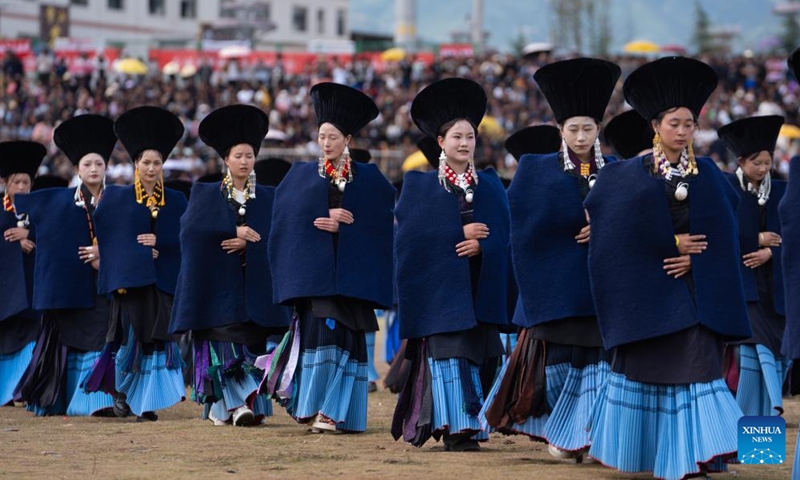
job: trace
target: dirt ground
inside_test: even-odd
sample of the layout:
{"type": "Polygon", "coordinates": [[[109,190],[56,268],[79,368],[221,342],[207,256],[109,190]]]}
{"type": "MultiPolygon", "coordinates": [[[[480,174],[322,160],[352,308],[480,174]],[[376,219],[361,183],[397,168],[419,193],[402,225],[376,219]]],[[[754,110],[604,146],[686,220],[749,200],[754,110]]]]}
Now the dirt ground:
{"type": "MultiPolygon", "coordinates": [[[[318,435],[309,433],[278,408],[265,425],[250,428],[216,427],[201,419],[202,407],[188,400],[160,413],[160,420],[154,423],[138,423],[131,419],[49,417],[36,418],[22,408],[0,407],[0,478],[19,479],[35,478],[172,479],[183,478],[202,479],[311,478],[324,475],[350,479],[467,478],[484,480],[540,477],[551,479],[644,479],[652,476],[623,474],[597,464],[576,464],[553,459],[543,444],[531,442],[525,437],[494,434],[479,453],[445,453],[440,444],[431,441],[420,449],[393,440],[389,432],[396,397],[385,389],[370,395],[368,431],[358,435],[318,435]]],[[[799,399],[785,399],[787,427],[787,462],[777,466],[731,466],[731,472],[712,476],[719,479],[790,479],[800,413],[799,399]]],[[[378,371],[385,375],[384,366],[378,371]]]]}

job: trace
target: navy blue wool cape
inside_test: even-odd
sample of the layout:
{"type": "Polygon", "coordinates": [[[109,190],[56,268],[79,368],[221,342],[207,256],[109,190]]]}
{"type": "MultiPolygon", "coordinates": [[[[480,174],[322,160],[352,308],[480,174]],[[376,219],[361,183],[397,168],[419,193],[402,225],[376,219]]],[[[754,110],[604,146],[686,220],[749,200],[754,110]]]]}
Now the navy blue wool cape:
{"type": "Polygon", "coordinates": [[[155,248],[159,253],[159,257],[153,260],[151,248],[138,243],[137,238],[139,234],[151,233],[152,218],[149,208],[136,202],[134,186],[108,186],[94,214],[95,225],[101,257],[98,279],[98,293],[107,294],[122,288],[133,288],[156,284],[161,291],[174,295],[181,260],[179,240],[180,218],[186,209],[187,203],[185,196],[180,192],[170,189],[164,189],[165,204],[158,214],[155,231],[157,243],[155,248]]]}
{"type": "MultiPolygon", "coordinates": [[[[739,238],[741,254],[744,255],[755,252],[760,249],[758,242],[759,229],[759,209],[758,200],[756,196],[741,190],[738,178],[735,174],[727,174],[728,178],[735,190],[740,193],[741,200],[737,211],[739,230],[739,238]]],[[[772,180],[769,200],[766,204],[766,230],[781,235],[781,228],[778,210],[778,205],[786,190],[786,183],[779,180],[772,180]]],[[[785,305],[782,266],[780,261],[782,247],[772,247],[772,258],[776,260],[772,262],[773,281],[774,285],[773,292],[775,311],[781,315],[785,315],[785,305]]],[[[755,270],[747,267],[741,259],[739,263],[746,299],[749,302],[759,301],[755,270]]]]}
{"type": "Polygon", "coordinates": [[[360,299],[371,303],[377,308],[391,308],[393,296],[392,279],[393,213],[395,201],[395,190],[374,164],[357,164],[353,181],[347,185],[343,194],[342,207],[354,215],[354,224],[340,224],[338,246],[335,253],[332,234],[316,228],[313,223],[317,217],[329,217],[328,198],[329,180],[318,175],[316,162],[294,163],[277,189],[273,217],[273,225],[269,240],[269,256],[273,274],[274,302],[290,305],[295,299],[310,297],[342,296],[360,299]]]}
{"type": "Polygon", "coordinates": [[[800,359],[800,157],[794,157],[791,161],[788,185],[785,193],[779,205],[782,237],[782,252],[783,276],[785,291],[785,302],[786,324],[782,348],[782,353],[789,359],[800,359]]]}
{"type": "Polygon", "coordinates": [[[93,276],[93,268],[79,258],[79,247],[91,246],[91,239],[86,210],[75,205],[74,197],[75,189],[54,188],[36,191],[26,195],[19,194],[15,196],[15,204],[18,212],[27,213],[37,232],[37,243],[34,274],[33,308],[37,310],[84,308],[93,308],[95,304],[96,287],[93,276]]]}
{"type": "MultiPolygon", "coordinates": [[[[570,317],[595,315],[588,270],[588,245],[576,243],[575,237],[586,224],[586,220],[580,186],[581,179],[565,172],[559,161],[559,153],[542,155],[525,155],[521,157],[517,171],[508,192],[511,215],[511,252],[524,315],[514,319],[520,326],[526,328],[552,321],[570,317]]],[[[608,164],[614,161],[614,157],[603,157],[608,164]]]]}
{"type": "MultiPolygon", "coordinates": [[[[0,321],[19,314],[32,318],[36,318],[34,311],[28,309],[32,301],[32,293],[35,252],[28,254],[23,254],[20,242],[12,242],[0,241],[0,289],[3,293],[3,300],[0,304],[0,321]]],[[[1,211],[0,216],[0,234],[8,229],[17,227],[17,219],[13,212],[1,211]]],[[[35,241],[35,234],[32,228],[29,232],[28,240],[35,241]]]]}
{"type": "Polygon", "coordinates": [[[509,261],[509,237],[510,221],[505,190],[493,168],[478,173],[479,182],[474,191],[474,221],[487,224],[490,232],[488,238],[481,240],[482,258],[478,288],[474,298],[471,285],[469,259],[457,255],[455,245],[465,240],[457,197],[445,191],[439,183],[436,172],[410,172],[405,175],[403,190],[396,209],[398,224],[395,252],[401,338],[420,338],[435,334],[468,330],[480,323],[508,325],[507,285],[509,261]]]}
{"type": "Polygon", "coordinates": [[[697,159],[699,174],[689,181],[689,214],[692,233],[707,235],[708,249],[701,254],[692,256],[692,274],[695,286],[695,302],[685,280],[668,276],[664,270],[664,259],[679,256],[663,180],[652,176],[643,165],[643,156],[623,162],[615,162],[603,168],[584,203],[590,215],[592,232],[589,250],[589,272],[601,334],[606,349],[629,343],[670,334],[700,324],[731,340],[750,338],[751,332],[739,266],[741,259],[737,234],[736,213],[739,197],[717,166],[710,159],[703,157],[697,159]]]}
{"type": "Polygon", "coordinates": [[[246,224],[262,236],[259,242],[247,242],[245,255],[247,264],[243,275],[240,255],[226,253],[221,246],[222,241],[236,237],[236,214],[222,195],[221,184],[217,183],[194,183],[187,209],[181,220],[180,244],[182,255],[181,268],[177,284],[169,333],[180,333],[190,330],[201,330],[250,321],[264,327],[285,327],[289,325],[290,313],[287,309],[273,304],[269,293],[272,289],[270,265],[267,260],[266,238],[271,227],[274,189],[270,187],[256,186],[256,197],[247,203],[246,224]]]}

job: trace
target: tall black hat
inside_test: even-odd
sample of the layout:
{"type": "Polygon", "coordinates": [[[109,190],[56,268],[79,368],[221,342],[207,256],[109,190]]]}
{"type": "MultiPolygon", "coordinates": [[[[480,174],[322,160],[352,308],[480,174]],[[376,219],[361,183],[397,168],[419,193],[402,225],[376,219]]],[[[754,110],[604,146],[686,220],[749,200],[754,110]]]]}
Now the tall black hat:
{"type": "Polygon", "coordinates": [[[612,118],[604,128],[603,133],[606,142],[618,154],[620,159],[627,159],[635,157],[640,152],[652,148],[654,133],[649,121],[644,119],[636,110],[629,110],[612,118]]]}
{"type": "Polygon", "coordinates": [[[101,156],[107,164],[118,138],[114,130],[114,122],[110,119],[101,115],[85,114],[68,119],[60,124],[54,131],[54,141],[57,147],[65,153],[73,165],[77,165],[84,156],[91,153],[95,153],[101,156]]]}
{"type": "Polygon", "coordinates": [[[660,113],[677,107],[687,107],[697,118],[703,106],[718,85],[718,75],[709,65],[693,58],[679,57],[665,57],[643,65],[631,73],[623,84],[623,91],[626,101],[643,117],[648,121],[653,119],[660,113]]]}
{"type": "Polygon", "coordinates": [[[355,161],[361,163],[368,163],[371,161],[372,157],[368,149],[362,149],[354,148],[350,150],[350,158],[355,161]]]}
{"type": "Polygon", "coordinates": [[[787,60],[788,66],[794,75],[796,79],[800,80],[800,48],[796,48],[792,53],[787,60]]]}
{"type": "Polygon", "coordinates": [[[0,178],[7,179],[10,175],[18,173],[27,173],[32,181],[47,152],[46,148],[41,144],[37,142],[27,141],[8,141],[6,142],[0,142],[0,178]]]}
{"type": "Polygon", "coordinates": [[[620,67],[614,63],[603,60],[588,58],[578,58],[550,63],[535,71],[534,78],[553,111],[556,120],[560,125],[569,118],[579,116],[587,116],[601,122],[617,81],[622,73],[620,67]]]}
{"type": "Polygon", "coordinates": [[[732,122],[722,127],[718,130],[719,137],[732,152],[738,157],[745,157],[766,150],[772,154],[781,128],[784,122],[784,117],[775,115],[769,116],[759,116],[740,119],[732,122]]]}
{"type": "Polygon", "coordinates": [[[351,135],[356,133],[378,116],[379,111],[373,100],[359,90],[340,84],[326,82],[315,85],[310,92],[312,103],[316,113],[318,127],[324,123],[330,123],[335,126],[345,135],[351,135]]]}
{"type": "Polygon", "coordinates": [[[215,173],[209,173],[202,176],[197,179],[197,183],[210,183],[221,182],[223,178],[223,174],[220,172],[215,173]]]}
{"type": "Polygon", "coordinates": [[[257,183],[261,185],[277,187],[291,168],[291,163],[285,160],[278,158],[269,158],[255,163],[254,169],[257,183]]]}
{"type": "Polygon", "coordinates": [[[480,124],[486,111],[487,103],[487,97],[483,87],[473,81],[462,78],[449,78],[432,83],[417,94],[412,103],[410,113],[414,122],[426,136],[436,139],[440,134],[441,127],[452,120],[467,119],[476,127],[480,124]]]}
{"type": "Polygon", "coordinates": [[[161,154],[163,161],[167,160],[171,152],[184,133],[184,126],[177,116],[165,109],[152,106],[143,106],[129,110],[118,117],[114,125],[114,130],[132,159],[136,159],[144,150],[156,150],[161,154]]]}
{"type": "Polygon", "coordinates": [[[205,117],[199,125],[198,132],[202,141],[213,148],[221,157],[225,156],[233,146],[240,144],[248,144],[252,146],[255,156],[259,152],[262,142],[268,131],[268,115],[258,108],[248,105],[231,105],[216,109],[205,117]]]}
{"type": "Polygon", "coordinates": [[[48,174],[44,174],[46,175],[41,175],[35,178],[31,191],[41,190],[48,188],[63,188],[69,186],[69,181],[62,177],[56,175],[48,174]]]}
{"type": "Polygon", "coordinates": [[[416,145],[426,158],[428,162],[432,167],[434,169],[438,169],[439,165],[439,158],[442,150],[435,138],[426,136],[417,141],[416,145]]]}
{"type": "Polygon", "coordinates": [[[555,126],[543,124],[539,125],[526,127],[517,131],[507,138],[505,142],[505,148],[514,158],[518,160],[525,154],[542,154],[558,152],[561,145],[561,135],[559,129],[555,126]]]}

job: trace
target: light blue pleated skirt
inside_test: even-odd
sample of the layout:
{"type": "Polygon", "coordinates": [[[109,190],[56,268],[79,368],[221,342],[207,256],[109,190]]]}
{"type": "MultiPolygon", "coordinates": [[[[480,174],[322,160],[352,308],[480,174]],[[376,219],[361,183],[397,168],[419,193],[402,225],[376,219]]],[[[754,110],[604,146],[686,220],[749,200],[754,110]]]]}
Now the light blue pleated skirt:
{"type": "Polygon", "coordinates": [[[507,359],[516,347],[518,337],[518,333],[500,333],[500,338],[504,348],[505,353],[502,358],[503,362],[507,359]]]}
{"type": "Polygon", "coordinates": [[[737,448],[737,424],[742,412],[722,378],[706,383],[667,385],[646,384],[628,380],[622,374],[610,372],[605,383],[600,389],[591,419],[589,455],[606,465],[626,473],[652,472],[656,478],[679,479],[700,470],[700,464],[707,463],[720,456],[735,455],[737,448]]]}
{"type": "Polygon", "coordinates": [[[603,361],[597,364],[590,364],[581,369],[570,366],[560,394],[550,414],[545,428],[544,437],[552,445],[562,450],[577,451],[590,446],[588,426],[598,393],[601,387],[605,382],[611,368],[607,362],[603,361]]]}
{"type": "Polygon", "coordinates": [[[137,345],[131,329],[129,336],[129,343],[120,347],[116,357],[116,391],[125,394],[132,413],[140,417],[144,413],[169,408],[185,399],[185,390],[182,371],[182,362],[179,348],[176,342],[166,342],[164,350],[157,350],[150,354],[143,354],[137,345]],[[138,358],[130,358],[131,354],[138,358]]]}
{"type": "MultiPolygon", "coordinates": [[[[362,432],[366,430],[368,369],[366,360],[360,362],[350,358],[350,352],[334,345],[325,345],[312,350],[306,350],[301,355],[296,375],[299,388],[296,406],[292,414],[296,419],[305,419],[314,417],[319,413],[335,421],[337,429],[355,432],[362,432]]],[[[336,328],[343,328],[339,324],[336,328]]]]}
{"type": "Polygon", "coordinates": [[[32,359],[35,345],[36,342],[30,342],[18,351],[8,354],[0,354],[0,406],[6,405],[13,400],[13,392],[19,381],[22,377],[32,359]]]}
{"type": "MultiPolygon", "coordinates": [[[[258,382],[251,374],[246,373],[240,378],[229,377],[222,379],[223,384],[222,387],[223,398],[213,403],[211,407],[211,411],[217,419],[224,421],[229,420],[234,411],[242,406],[250,408],[250,399],[259,397],[254,394],[258,388],[258,382]]],[[[255,410],[252,411],[256,414],[255,410]]]]}
{"type": "Polygon", "coordinates": [[[779,415],[783,413],[782,394],[782,386],[792,362],[782,356],[775,357],[771,350],[763,345],[743,344],[739,346],[740,374],[736,400],[744,414],[748,416],[764,416],[779,415]]]}
{"type": "MultiPolygon", "coordinates": [[[[474,433],[472,440],[488,440],[488,435],[481,427],[478,415],[470,415],[465,408],[466,401],[459,371],[459,358],[436,360],[429,357],[428,361],[431,372],[431,388],[433,400],[433,408],[432,431],[446,433],[451,435],[461,433],[474,433]]],[[[472,383],[475,387],[477,398],[484,399],[481,387],[479,367],[470,363],[469,368],[472,383]]]]}
{"type": "Polygon", "coordinates": [[[369,332],[365,334],[366,336],[367,357],[368,369],[368,382],[376,382],[380,378],[374,364],[375,356],[376,332],[369,332]]]}
{"type": "MultiPolygon", "coordinates": [[[[546,383],[546,400],[550,411],[554,408],[560,396],[568,377],[571,367],[570,363],[562,363],[545,367],[546,383]]],[[[538,417],[528,416],[523,423],[518,423],[508,427],[512,432],[529,436],[533,439],[545,441],[546,427],[551,415],[545,414],[538,417]]],[[[508,360],[506,360],[497,376],[493,385],[489,392],[479,415],[480,423],[483,431],[489,433],[495,430],[488,423],[485,415],[488,408],[495,399],[508,365],[508,360]]]]}
{"type": "Polygon", "coordinates": [[[101,392],[85,393],[80,386],[89,375],[101,355],[101,351],[95,351],[81,352],[69,351],[67,358],[66,392],[67,406],[66,412],[67,416],[89,416],[102,410],[112,408],[113,404],[113,397],[107,393],[101,392]]]}

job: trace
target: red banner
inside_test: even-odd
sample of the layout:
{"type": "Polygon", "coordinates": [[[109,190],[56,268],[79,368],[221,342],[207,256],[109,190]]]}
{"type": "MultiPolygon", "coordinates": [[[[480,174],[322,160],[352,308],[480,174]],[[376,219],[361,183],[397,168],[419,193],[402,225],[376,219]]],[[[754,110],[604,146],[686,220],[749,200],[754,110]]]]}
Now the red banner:
{"type": "Polygon", "coordinates": [[[5,51],[10,50],[14,52],[17,56],[21,57],[25,57],[31,53],[31,39],[0,39],[0,53],[5,53],[5,51]]]}

